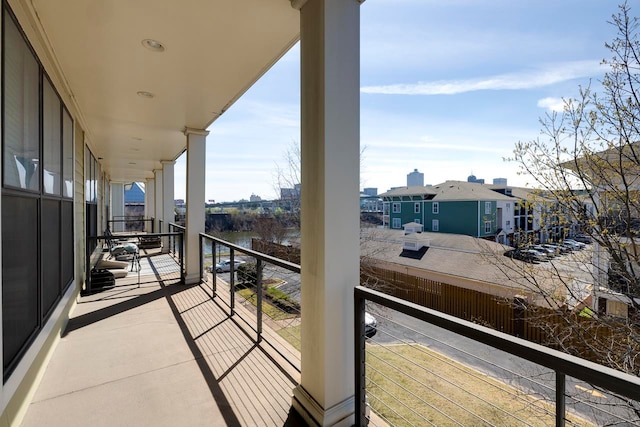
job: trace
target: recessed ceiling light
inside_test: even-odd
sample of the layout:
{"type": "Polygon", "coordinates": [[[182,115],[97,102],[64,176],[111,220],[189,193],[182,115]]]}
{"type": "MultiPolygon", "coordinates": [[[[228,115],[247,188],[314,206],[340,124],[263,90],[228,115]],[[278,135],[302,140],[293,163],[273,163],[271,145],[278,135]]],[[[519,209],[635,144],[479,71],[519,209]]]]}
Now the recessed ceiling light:
{"type": "Polygon", "coordinates": [[[156,40],[150,39],[146,39],[142,40],[142,45],[146,48],[152,51],[157,52],[164,52],[166,49],[164,45],[160,42],[156,40]]]}
{"type": "Polygon", "coordinates": [[[137,95],[144,98],[153,98],[155,95],[153,93],[145,91],[139,91],[138,90],[137,95]]]}
{"type": "Polygon", "coordinates": [[[142,141],[143,139],[141,137],[137,137],[136,136],[132,137],[131,138],[138,141],[142,141]]]}
{"type": "Polygon", "coordinates": [[[134,162],[130,162],[127,164],[131,165],[135,165],[138,163],[134,162]]]}

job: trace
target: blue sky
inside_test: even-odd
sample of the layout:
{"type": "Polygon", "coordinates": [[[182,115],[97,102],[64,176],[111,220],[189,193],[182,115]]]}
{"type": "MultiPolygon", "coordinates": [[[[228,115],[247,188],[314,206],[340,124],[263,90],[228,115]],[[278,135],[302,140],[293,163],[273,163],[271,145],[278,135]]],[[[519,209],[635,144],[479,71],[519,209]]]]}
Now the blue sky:
{"type": "MultiPolygon", "coordinates": [[[[361,7],[361,147],[365,147],[361,168],[361,187],[376,187],[383,192],[394,186],[406,185],[406,174],[416,169],[425,173],[425,184],[436,184],[448,180],[464,180],[472,173],[488,182],[497,177],[507,178],[509,184],[524,186],[532,180],[517,174],[517,165],[502,160],[513,153],[514,144],[541,136],[539,118],[559,105],[561,98],[576,97],[579,85],[596,87],[604,71],[599,62],[611,56],[603,45],[615,37],[615,28],[606,22],[618,11],[618,2],[608,0],[437,0],[367,0],[361,7]]],[[[299,115],[299,46],[295,46],[212,126],[207,141],[206,199],[221,201],[248,199],[253,193],[265,198],[276,197],[275,165],[284,166],[286,151],[300,140],[299,115]]],[[[185,159],[183,155],[175,165],[175,198],[185,198],[185,159]]],[[[631,14],[636,16],[640,11],[632,8],[631,14]]]]}

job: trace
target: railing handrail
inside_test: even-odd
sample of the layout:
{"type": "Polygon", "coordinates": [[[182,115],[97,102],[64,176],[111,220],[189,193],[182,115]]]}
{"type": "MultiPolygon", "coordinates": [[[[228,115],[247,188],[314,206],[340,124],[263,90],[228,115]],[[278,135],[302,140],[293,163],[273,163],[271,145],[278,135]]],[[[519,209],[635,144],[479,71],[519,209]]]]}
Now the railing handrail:
{"type": "Polygon", "coordinates": [[[139,232],[140,233],[119,234],[113,233],[109,235],[87,236],[87,239],[110,240],[125,239],[135,237],[154,237],[177,236],[181,236],[184,234],[180,232],[154,233],[151,233],[139,232]]]}
{"type": "Polygon", "coordinates": [[[168,227],[173,227],[182,230],[184,232],[186,232],[186,227],[182,226],[172,222],[169,222],[168,225],[168,227]]]}
{"type": "Polygon", "coordinates": [[[268,255],[232,243],[205,233],[198,233],[201,237],[208,239],[228,247],[256,258],[286,269],[295,273],[300,273],[300,265],[268,255]]]}
{"type": "Polygon", "coordinates": [[[424,321],[473,340],[493,347],[545,367],[610,391],[616,394],[635,400],[640,396],[640,377],[635,376],[574,356],[519,338],[464,320],[370,289],[356,285],[354,294],[356,302],[364,300],[374,302],[415,318],[424,321]]]}

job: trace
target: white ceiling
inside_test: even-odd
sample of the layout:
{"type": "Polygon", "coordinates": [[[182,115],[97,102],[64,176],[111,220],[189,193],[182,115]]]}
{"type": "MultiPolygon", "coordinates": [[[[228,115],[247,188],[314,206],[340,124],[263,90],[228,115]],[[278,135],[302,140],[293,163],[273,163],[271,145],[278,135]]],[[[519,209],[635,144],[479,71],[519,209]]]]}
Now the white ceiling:
{"type": "Polygon", "coordinates": [[[26,33],[33,32],[43,45],[46,69],[67,87],[63,97],[86,132],[86,137],[96,157],[101,157],[103,168],[112,181],[121,182],[139,181],[153,176],[152,171],[161,167],[160,160],[174,160],[184,151],[186,144],[185,127],[205,129],[239,97],[295,43],[299,36],[299,12],[292,7],[288,0],[15,0],[11,4],[23,10],[22,25],[31,27],[26,33]],[[154,52],[143,46],[143,39],[157,40],[166,47],[165,52],[154,52]],[[138,91],[152,92],[155,96],[150,99],[137,96],[138,91]]]}

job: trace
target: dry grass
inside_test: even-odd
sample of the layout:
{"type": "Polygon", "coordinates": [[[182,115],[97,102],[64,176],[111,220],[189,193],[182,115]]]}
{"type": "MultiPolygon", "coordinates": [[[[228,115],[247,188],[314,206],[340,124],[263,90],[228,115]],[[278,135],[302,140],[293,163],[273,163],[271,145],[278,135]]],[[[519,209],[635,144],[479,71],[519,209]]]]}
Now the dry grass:
{"type": "MultiPolygon", "coordinates": [[[[441,426],[452,425],[547,426],[555,424],[555,407],[523,394],[514,388],[449,359],[420,345],[367,345],[367,390],[372,409],[393,425],[403,426],[416,425],[432,425],[441,426]]],[[[591,426],[587,421],[569,415],[568,425],[591,426]]]]}

